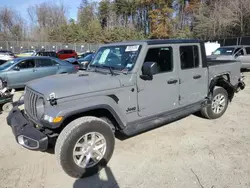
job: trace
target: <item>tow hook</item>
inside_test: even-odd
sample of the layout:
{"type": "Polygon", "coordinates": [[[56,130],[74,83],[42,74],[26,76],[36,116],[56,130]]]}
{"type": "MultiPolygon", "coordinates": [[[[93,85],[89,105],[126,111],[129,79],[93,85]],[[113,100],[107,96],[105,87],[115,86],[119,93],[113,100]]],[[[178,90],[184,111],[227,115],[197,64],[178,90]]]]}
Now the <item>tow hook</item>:
{"type": "Polygon", "coordinates": [[[239,87],[242,91],[245,87],[245,83],[243,81],[239,83],[239,87]]]}
{"type": "Polygon", "coordinates": [[[57,104],[57,99],[55,95],[55,93],[51,93],[49,96],[48,102],[49,101],[51,105],[52,106],[58,105],[57,104]]]}

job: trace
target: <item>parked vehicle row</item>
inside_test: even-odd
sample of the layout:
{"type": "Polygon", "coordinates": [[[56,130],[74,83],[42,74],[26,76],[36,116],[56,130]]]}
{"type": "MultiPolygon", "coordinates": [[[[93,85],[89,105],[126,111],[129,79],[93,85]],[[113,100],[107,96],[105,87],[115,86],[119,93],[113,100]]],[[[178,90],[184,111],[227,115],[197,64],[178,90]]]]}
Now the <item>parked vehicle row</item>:
{"type": "Polygon", "coordinates": [[[0,78],[7,81],[8,87],[13,88],[21,88],[25,86],[27,82],[28,82],[32,80],[56,74],[70,73],[74,73],[78,70],[72,65],[68,63],[57,58],[42,56],[41,57],[37,56],[29,56],[31,57],[17,58],[13,59],[1,65],[0,66],[0,78]]]}
{"type": "Polygon", "coordinates": [[[33,56],[37,56],[37,55],[41,56],[40,54],[44,54],[42,56],[51,56],[56,57],[63,60],[63,59],[74,58],[79,59],[77,58],[82,58],[88,55],[94,53],[92,52],[86,52],[82,54],[78,55],[75,50],[69,49],[61,49],[55,52],[53,51],[45,51],[45,49],[40,49],[42,50],[28,50],[21,53],[16,56],[18,57],[22,57],[33,56]]]}
{"type": "Polygon", "coordinates": [[[82,57],[85,56],[84,58],[79,58],[74,50],[60,50],[57,52],[41,50],[39,51],[26,51],[23,56],[24,57],[16,57],[11,51],[1,50],[0,53],[0,79],[7,80],[8,86],[12,88],[24,87],[27,82],[35,79],[55,74],[66,73],[70,73],[78,71],[80,69],[86,69],[88,64],[91,60],[94,52],[86,52],[86,54],[82,54],[82,57]],[[62,61],[69,57],[72,57],[64,61],[62,61]]]}

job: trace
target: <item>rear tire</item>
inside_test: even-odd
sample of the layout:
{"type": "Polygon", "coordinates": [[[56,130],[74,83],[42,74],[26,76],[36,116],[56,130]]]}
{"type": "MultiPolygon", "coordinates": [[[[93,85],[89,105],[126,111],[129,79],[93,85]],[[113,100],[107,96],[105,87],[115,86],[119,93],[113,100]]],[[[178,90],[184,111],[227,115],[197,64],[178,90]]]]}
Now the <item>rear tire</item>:
{"type": "Polygon", "coordinates": [[[224,88],[216,86],[214,89],[212,99],[212,104],[205,107],[201,109],[201,112],[202,116],[208,119],[215,119],[219,118],[224,114],[227,109],[229,100],[228,99],[228,94],[226,90],[224,88]]]}
{"type": "Polygon", "coordinates": [[[58,161],[60,165],[67,174],[72,177],[77,178],[87,177],[95,174],[99,171],[106,166],[112,155],[114,150],[114,146],[115,142],[114,135],[109,125],[104,121],[98,118],[94,117],[83,117],[75,120],[68,124],[63,130],[60,134],[57,140],[55,148],[55,153],[58,161]],[[96,145],[99,141],[102,144],[96,145]],[[89,159],[89,163],[85,162],[89,159]],[[89,164],[89,166],[85,166],[85,164],[89,164]],[[103,148],[99,147],[103,146],[103,148]]]}

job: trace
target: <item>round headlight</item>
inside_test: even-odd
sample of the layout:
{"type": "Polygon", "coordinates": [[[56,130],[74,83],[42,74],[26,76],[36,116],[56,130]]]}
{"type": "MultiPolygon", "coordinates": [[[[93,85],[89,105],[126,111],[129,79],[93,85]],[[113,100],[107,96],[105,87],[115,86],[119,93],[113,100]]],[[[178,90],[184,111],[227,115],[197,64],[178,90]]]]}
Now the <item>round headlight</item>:
{"type": "Polygon", "coordinates": [[[44,102],[43,98],[40,97],[36,102],[36,106],[37,114],[38,118],[42,118],[42,117],[44,114],[44,102]]]}

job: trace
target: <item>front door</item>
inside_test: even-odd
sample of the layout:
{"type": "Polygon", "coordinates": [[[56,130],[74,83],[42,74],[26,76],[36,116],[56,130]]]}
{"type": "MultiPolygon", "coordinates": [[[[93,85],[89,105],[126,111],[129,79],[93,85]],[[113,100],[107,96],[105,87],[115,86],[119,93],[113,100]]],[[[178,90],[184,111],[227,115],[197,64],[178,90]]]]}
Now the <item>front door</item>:
{"type": "Polygon", "coordinates": [[[195,45],[185,45],[179,47],[180,65],[180,100],[179,102],[181,106],[184,106],[198,102],[202,100],[207,96],[208,88],[208,71],[207,67],[203,67],[201,58],[200,54],[200,48],[197,44],[195,45]]]}
{"type": "Polygon", "coordinates": [[[158,67],[158,73],[154,75],[152,80],[144,80],[139,77],[138,80],[138,103],[139,111],[138,109],[139,116],[146,116],[155,115],[160,113],[178,108],[179,87],[178,70],[174,65],[173,52],[173,48],[170,46],[163,46],[165,47],[149,48],[144,62],[156,62],[158,67]]]}
{"type": "Polygon", "coordinates": [[[14,69],[7,72],[8,81],[7,81],[9,86],[14,87],[24,87],[27,82],[36,78],[36,73],[35,75],[34,69],[35,63],[33,59],[26,59],[28,60],[21,61],[21,62],[17,64],[18,70],[14,70],[14,69]]]}

